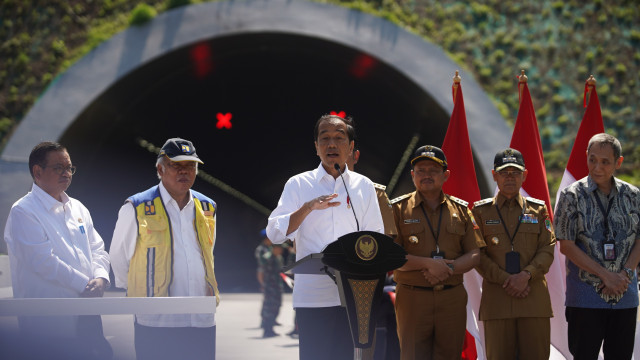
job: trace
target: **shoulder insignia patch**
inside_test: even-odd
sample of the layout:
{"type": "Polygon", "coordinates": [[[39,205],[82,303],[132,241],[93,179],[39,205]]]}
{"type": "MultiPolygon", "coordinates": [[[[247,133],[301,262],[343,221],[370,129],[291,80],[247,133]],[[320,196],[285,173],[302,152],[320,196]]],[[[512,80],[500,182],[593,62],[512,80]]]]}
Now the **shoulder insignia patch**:
{"type": "Polygon", "coordinates": [[[393,200],[390,201],[391,204],[394,204],[408,198],[412,195],[412,193],[408,193],[408,194],[403,195],[393,199],[393,200]]]}
{"type": "Polygon", "coordinates": [[[487,198],[485,199],[484,199],[474,202],[474,208],[476,207],[485,205],[490,204],[493,202],[493,198],[487,198]]]}
{"type": "Polygon", "coordinates": [[[447,195],[452,201],[461,205],[467,207],[469,203],[468,202],[458,198],[454,196],[448,195],[447,195]]]}
{"type": "Polygon", "coordinates": [[[536,203],[534,204],[542,205],[546,205],[545,201],[531,197],[526,197],[527,202],[536,203]]]}
{"type": "Polygon", "coordinates": [[[386,186],[381,184],[375,183],[373,183],[374,187],[374,188],[382,190],[386,190],[386,186]]]}

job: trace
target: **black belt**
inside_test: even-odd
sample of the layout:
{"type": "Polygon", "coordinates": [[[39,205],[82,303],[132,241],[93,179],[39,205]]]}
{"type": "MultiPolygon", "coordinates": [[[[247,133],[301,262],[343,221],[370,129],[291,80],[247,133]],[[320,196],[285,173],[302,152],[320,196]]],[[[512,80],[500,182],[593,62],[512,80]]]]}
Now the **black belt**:
{"type": "Polygon", "coordinates": [[[438,291],[450,289],[458,286],[460,285],[437,285],[433,287],[416,286],[414,285],[400,284],[404,287],[413,290],[434,291],[438,291]]]}

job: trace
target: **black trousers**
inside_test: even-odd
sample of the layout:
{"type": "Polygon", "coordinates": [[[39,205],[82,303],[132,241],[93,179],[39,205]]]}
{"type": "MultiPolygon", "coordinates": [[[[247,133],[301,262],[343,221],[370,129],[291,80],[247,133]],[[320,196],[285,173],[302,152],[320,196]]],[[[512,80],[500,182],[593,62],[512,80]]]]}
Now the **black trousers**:
{"type": "Polygon", "coordinates": [[[575,360],[597,360],[602,345],[605,360],[630,360],[633,354],[636,324],[637,308],[623,309],[596,309],[588,308],[566,307],[565,315],[568,323],[568,341],[569,349],[575,360]]]}
{"type": "Polygon", "coordinates": [[[354,356],[354,346],[349,326],[347,314],[345,308],[338,306],[333,307],[313,308],[295,308],[299,333],[299,350],[300,360],[351,360],[354,356]]]}
{"type": "Polygon", "coordinates": [[[150,327],[141,325],[136,322],[134,324],[134,339],[136,355],[136,360],[162,360],[189,359],[200,359],[215,360],[216,332],[216,327],[199,328],[195,327],[150,327]]]}

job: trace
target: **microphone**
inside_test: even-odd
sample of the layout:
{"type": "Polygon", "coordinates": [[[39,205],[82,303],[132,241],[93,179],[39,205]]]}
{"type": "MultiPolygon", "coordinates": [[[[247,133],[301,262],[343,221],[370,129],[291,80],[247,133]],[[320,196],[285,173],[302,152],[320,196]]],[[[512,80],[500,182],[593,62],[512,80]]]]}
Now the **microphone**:
{"type": "MultiPolygon", "coordinates": [[[[340,167],[337,163],[334,163],[334,167],[338,172],[339,173],[344,185],[346,193],[347,193],[347,204],[349,204],[350,200],[350,196],[348,190],[348,188],[342,174],[340,167]]],[[[357,227],[357,231],[361,231],[359,229],[359,223],[356,216],[355,210],[353,204],[351,204],[351,208],[356,222],[357,227]]]]}

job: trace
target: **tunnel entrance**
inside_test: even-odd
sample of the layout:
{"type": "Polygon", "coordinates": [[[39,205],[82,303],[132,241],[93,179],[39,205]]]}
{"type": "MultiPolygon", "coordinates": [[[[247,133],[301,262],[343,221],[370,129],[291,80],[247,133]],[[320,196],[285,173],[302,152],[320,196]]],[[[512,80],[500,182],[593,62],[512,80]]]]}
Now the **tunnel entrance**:
{"type": "MultiPolygon", "coordinates": [[[[89,105],[59,140],[68,146],[72,159],[80,169],[69,192],[83,201],[92,211],[96,225],[108,244],[119,207],[127,197],[157,183],[154,167],[155,156],[141,144],[153,144],[159,148],[169,137],[182,137],[193,141],[199,155],[205,163],[200,169],[234,188],[268,209],[274,209],[286,180],[297,173],[315,168],[320,164],[313,145],[313,126],[322,114],[342,111],[355,118],[361,155],[357,170],[379,183],[388,185],[411,139],[417,135],[420,143],[441,144],[449,116],[411,81],[373,56],[335,43],[287,34],[258,34],[229,36],[189,45],[157,59],[127,75],[89,105]],[[96,193],[96,186],[109,188],[108,192],[96,193]]],[[[238,277],[234,282],[240,290],[253,284],[253,251],[259,240],[258,231],[266,225],[266,214],[203,178],[199,178],[193,187],[219,202],[218,224],[217,269],[225,278],[238,277]]],[[[406,168],[390,196],[402,194],[413,189],[406,168]]],[[[229,283],[221,282],[222,290],[228,289],[229,283]]]]}
{"type": "MultiPolygon", "coordinates": [[[[357,123],[361,158],[356,170],[389,187],[390,198],[413,190],[404,157],[410,144],[442,144],[452,108],[450,81],[458,66],[438,47],[381,18],[334,5],[302,1],[274,0],[251,2],[222,1],[181,7],[161,14],[146,25],[125,30],[94,49],[53,82],[21,122],[0,155],[0,218],[6,219],[11,205],[30,189],[31,181],[26,160],[33,146],[43,140],[57,140],[67,146],[78,171],[68,192],[89,207],[98,230],[109,246],[118,211],[126,197],[157,184],[153,146],[160,147],[167,138],[179,136],[193,141],[204,164],[193,188],[215,199],[219,206],[216,252],[216,271],[222,291],[257,291],[253,253],[270,210],[274,208],[286,180],[293,175],[319,166],[313,143],[313,126],[320,116],[335,110],[353,117],[357,123]]],[[[461,69],[469,132],[482,194],[490,195],[492,158],[497,148],[506,146],[511,133],[499,113],[470,74],[461,69]]],[[[0,252],[7,246],[0,240],[0,252]]]]}

